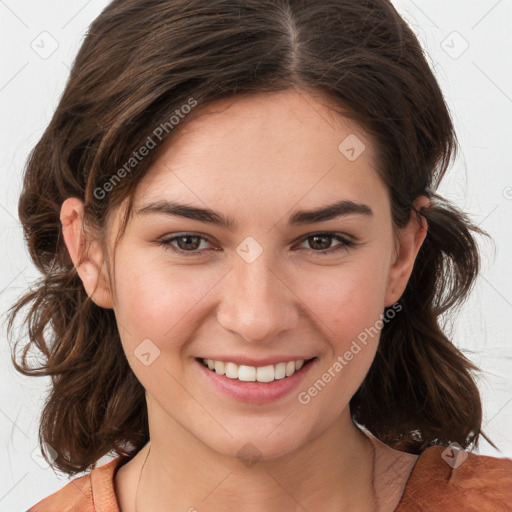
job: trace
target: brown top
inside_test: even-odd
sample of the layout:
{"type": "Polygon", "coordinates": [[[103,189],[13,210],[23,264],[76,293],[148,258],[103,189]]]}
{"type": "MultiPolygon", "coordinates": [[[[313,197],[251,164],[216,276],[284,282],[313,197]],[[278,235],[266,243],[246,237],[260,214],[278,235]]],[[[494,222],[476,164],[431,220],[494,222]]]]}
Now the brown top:
{"type": "MultiPolygon", "coordinates": [[[[468,453],[468,458],[454,469],[441,455],[447,448],[442,446],[432,446],[424,451],[418,458],[408,480],[406,487],[395,512],[446,511],[467,512],[512,512],[512,459],[496,458],[468,453]]],[[[115,477],[116,471],[126,459],[120,456],[100,467],[95,468],[87,475],[74,479],[58,491],[34,505],[26,512],[120,512],[115,492],[115,477]]]]}

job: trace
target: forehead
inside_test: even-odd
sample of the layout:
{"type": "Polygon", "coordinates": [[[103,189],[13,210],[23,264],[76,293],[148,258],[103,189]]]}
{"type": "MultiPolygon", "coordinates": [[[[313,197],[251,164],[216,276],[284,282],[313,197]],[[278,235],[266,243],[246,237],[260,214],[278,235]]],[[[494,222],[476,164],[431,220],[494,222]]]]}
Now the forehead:
{"type": "Polygon", "coordinates": [[[375,145],[357,123],[330,109],[322,96],[291,89],[277,93],[261,94],[224,100],[206,107],[176,134],[139,184],[135,199],[135,206],[147,200],[168,198],[207,203],[222,201],[226,206],[282,204],[289,206],[300,201],[312,204],[348,197],[353,200],[367,201],[373,192],[383,194],[383,184],[376,171],[375,145]]]}

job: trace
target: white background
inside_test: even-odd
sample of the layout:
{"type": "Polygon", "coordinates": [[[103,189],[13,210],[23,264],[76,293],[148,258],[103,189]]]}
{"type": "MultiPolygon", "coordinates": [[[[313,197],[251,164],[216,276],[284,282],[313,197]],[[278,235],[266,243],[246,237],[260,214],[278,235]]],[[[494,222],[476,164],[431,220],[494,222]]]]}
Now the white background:
{"type": "MultiPolygon", "coordinates": [[[[471,214],[472,218],[493,237],[495,244],[483,243],[483,272],[470,299],[456,319],[453,336],[456,344],[484,371],[479,383],[484,403],[484,430],[502,451],[498,453],[482,439],[479,454],[512,457],[512,364],[510,340],[512,309],[512,252],[510,226],[512,218],[512,68],[510,59],[512,38],[512,0],[401,0],[394,3],[419,37],[439,80],[454,118],[462,152],[442,186],[441,192],[471,214]]],[[[22,511],[67,484],[67,478],[39,465],[30,455],[39,452],[37,437],[38,421],[50,379],[25,377],[14,371],[5,332],[5,311],[38,275],[27,255],[17,217],[17,203],[21,187],[22,171],[29,151],[41,136],[56,106],[69,72],[69,68],[89,24],[107,4],[106,0],[31,1],[0,0],[0,41],[2,52],[0,79],[1,134],[0,147],[0,312],[3,316],[0,334],[0,379],[1,391],[0,414],[0,511],[22,511]]]]}

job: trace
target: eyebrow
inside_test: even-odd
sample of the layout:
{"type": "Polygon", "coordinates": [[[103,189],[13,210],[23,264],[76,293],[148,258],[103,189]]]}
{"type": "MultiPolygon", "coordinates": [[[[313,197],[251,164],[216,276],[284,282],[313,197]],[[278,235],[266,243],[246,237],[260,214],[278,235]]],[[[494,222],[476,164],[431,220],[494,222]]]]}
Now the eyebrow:
{"type": "MultiPolygon", "coordinates": [[[[195,220],[202,222],[220,226],[232,231],[236,230],[236,221],[231,217],[227,217],[220,213],[207,208],[201,208],[167,200],[160,200],[146,205],[137,210],[135,214],[142,214],[159,213],[173,216],[177,216],[195,220]]],[[[309,210],[300,210],[291,215],[287,223],[292,226],[298,226],[331,220],[340,217],[355,215],[372,216],[373,212],[368,205],[348,200],[342,200],[332,204],[309,210]]]]}

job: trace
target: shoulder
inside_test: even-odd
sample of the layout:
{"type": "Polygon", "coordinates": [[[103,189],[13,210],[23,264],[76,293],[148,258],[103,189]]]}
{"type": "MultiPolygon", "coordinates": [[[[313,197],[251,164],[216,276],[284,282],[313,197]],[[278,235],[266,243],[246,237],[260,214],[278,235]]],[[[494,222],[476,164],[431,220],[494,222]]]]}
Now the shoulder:
{"type": "Polygon", "coordinates": [[[119,512],[119,509],[114,486],[114,480],[115,472],[120,466],[124,459],[120,456],[99,467],[93,468],[89,474],[76,478],[51,495],[45,498],[26,511],[29,512],[95,512],[100,509],[103,512],[119,512]]]}
{"type": "Polygon", "coordinates": [[[485,512],[508,512],[512,510],[512,459],[484,456],[444,446],[432,446],[424,451],[419,457],[412,471],[396,512],[406,512],[444,510],[457,510],[485,512]]]}

